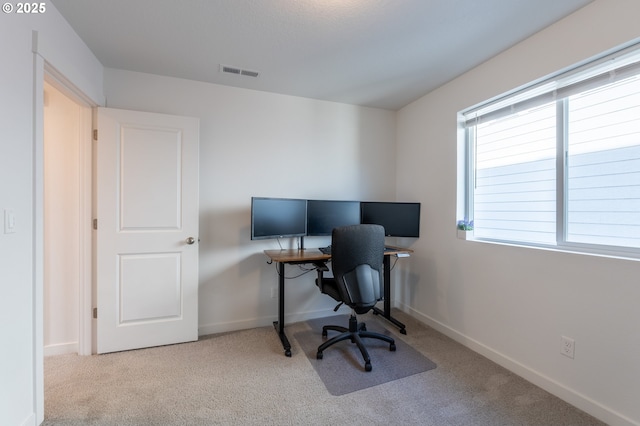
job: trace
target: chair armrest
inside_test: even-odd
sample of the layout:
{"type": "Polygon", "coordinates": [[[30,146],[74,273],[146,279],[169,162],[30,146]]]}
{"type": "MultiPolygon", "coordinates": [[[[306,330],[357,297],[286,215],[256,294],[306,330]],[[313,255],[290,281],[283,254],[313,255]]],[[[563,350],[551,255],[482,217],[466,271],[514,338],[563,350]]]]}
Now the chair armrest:
{"type": "Polygon", "coordinates": [[[321,272],[325,272],[329,271],[329,269],[326,263],[327,262],[319,261],[312,262],[313,263],[318,271],[321,272]]]}

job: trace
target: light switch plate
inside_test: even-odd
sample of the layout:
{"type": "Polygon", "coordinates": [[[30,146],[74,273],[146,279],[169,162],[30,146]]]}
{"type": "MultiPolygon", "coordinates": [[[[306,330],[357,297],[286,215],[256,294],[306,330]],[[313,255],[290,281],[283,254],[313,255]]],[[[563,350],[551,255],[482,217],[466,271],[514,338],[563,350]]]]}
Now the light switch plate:
{"type": "Polygon", "coordinates": [[[16,228],[15,213],[13,209],[4,209],[4,233],[7,234],[14,233],[16,232],[16,228]]]}

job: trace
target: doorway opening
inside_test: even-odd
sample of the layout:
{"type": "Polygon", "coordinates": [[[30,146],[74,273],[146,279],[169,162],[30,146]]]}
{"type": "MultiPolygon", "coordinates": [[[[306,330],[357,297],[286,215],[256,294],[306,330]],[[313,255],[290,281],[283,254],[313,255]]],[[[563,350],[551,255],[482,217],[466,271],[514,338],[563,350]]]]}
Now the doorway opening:
{"type": "Polygon", "coordinates": [[[44,157],[43,192],[44,197],[43,232],[44,287],[43,296],[43,334],[44,356],[72,353],[89,356],[92,352],[91,313],[92,262],[91,219],[92,213],[91,168],[91,108],[71,94],[54,78],[45,74],[43,122],[44,157]]]}

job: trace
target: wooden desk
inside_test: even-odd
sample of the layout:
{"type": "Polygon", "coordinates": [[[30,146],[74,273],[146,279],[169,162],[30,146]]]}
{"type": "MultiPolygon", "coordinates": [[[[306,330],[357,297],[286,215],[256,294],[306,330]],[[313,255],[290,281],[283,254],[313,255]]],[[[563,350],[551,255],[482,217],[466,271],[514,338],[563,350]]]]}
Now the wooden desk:
{"type": "MultiPolygon", "coordinates": [[[[322,253],[317,249],[296,250],[290,249],[288,250],[265,250],[264,252],[269,258],[271,262],[277,262],[279,279],[278,320],[273,322],[275,328],[282,343],[286,356],[291,357],[291,346],[285,333],[284,328],[284,311],[285,301],[284,297],[285,267],[286,264],[314,264],[319,267],[325,267],[327,262],[331,259],[331,255],[322,253]]],[[[373,313],[381,315],[399,328],[401,334],[406,334],[405,325],[391,316],[390,291],[390,257],[394,255],[413,253],[413,250],[400,247],[386,246],[383,264],[384,288],[384,309],[382,310],[376,307],[373,308],[373,313]]]]}

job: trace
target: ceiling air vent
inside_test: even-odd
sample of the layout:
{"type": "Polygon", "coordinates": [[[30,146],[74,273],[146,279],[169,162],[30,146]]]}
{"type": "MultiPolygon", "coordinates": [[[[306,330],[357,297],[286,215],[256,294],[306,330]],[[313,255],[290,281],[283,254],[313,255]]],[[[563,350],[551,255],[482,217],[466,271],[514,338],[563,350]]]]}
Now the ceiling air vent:
{"type": "Polygon", "coordinates": [[[258,77],[259,73],[257,71],[245,70],[241,70],[241,75],[251,77],[258,77]]]}
{"type": "Polygon", "coordinates": [[[236,67],[225,65],[221,65],[220,68],[221,72],[226,73],[245,76],[250,77],[254,77],[254,78],[259,76],[259,72],[258,71],[243,69],[236,67]]]}

